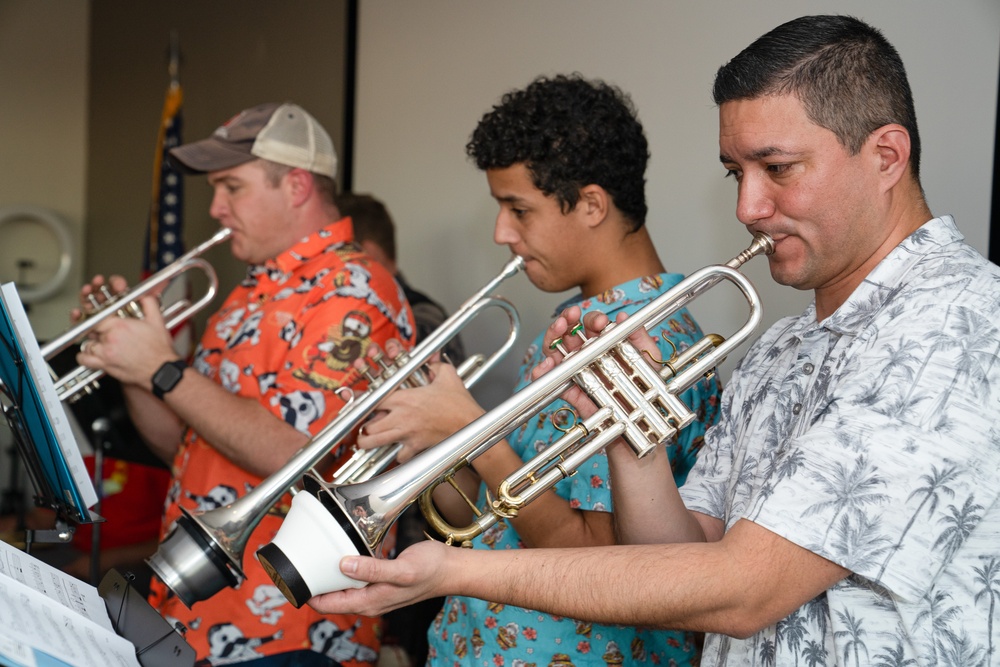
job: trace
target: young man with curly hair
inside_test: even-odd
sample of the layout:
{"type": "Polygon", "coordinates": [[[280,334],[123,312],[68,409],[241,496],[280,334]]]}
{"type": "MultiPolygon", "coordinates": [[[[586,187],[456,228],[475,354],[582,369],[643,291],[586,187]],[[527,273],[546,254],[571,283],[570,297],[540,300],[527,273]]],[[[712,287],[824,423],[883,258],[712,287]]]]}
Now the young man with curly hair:
{"type": "MultiPolygon", "coordinates": [[[[467,146],[468,154],[486,175],[491,194],[499,205],[493,240],[525,259],[527,276],[536,287],[548,292],[577,291],[556,312],[570,305],[615,316],[636,311],[681,280],[683,276],[665,272],[646,228],[645,176],[649,148],[629,97],[613,86],[574,75],[537,79],[524,89],[507,93],[480,121],[467,146]]],[[[430,663],[445,665],[559,664],[574,665],[692,664],[697,652],[692,634],[586,623],[522,608],[462,597],[450,597],[429,631],[430,663]]],[[[607,459],[602,451],[582,466],[579,472],[523,509],[515,520],[499,523],[472,542],[473,548],[489,550],[608,545],[615,543],[607,459]]],[[[449,365],[437,365],[435,379],[429,386],[395,393],[382,404],[382,417],[366,425],[358,446],[371,447],[403,442],[403,461],[461,428],[483,413],[449,365]]],[[[501,480],[555,441],[570,424],[565,403],[558,400],[507,439],[476,459],[461,481],[464,491],[484,509],[487,489],[494,494],[501,480]]],[[[682,397],[701,418],[667,446],[677,485],[683,482],[718,407],[718,385],[704,380],[682,397]]],[[[671,344],[683,350],[703,335],[688,312],[681,311],[658,327],[662,359],[670,356],[671,344]]],[[[438,489],[434,501],[452,525],[468,525],[473,513],[450,487],[438,489]]],[[[529,383],[531,369],[544,357],[540,333],[525,355],[515,391],[529,383]]]]}

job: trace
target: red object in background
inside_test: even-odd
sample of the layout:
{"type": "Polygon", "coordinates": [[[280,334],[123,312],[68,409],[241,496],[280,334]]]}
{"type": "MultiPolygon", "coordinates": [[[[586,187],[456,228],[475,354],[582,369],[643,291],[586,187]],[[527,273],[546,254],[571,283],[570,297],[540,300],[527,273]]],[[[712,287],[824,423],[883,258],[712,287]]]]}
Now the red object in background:
{"type": "MultiPolygon", "coordinates": [[[[103,489],[99,514],[106,520],[100,524],[100,545],[103,550],[158,539],[164,503],[171,475],[168,470],[106,457],[102,469],[103,489]]],[[[92,524],[82,524],[77,527],[73,541],[74,546],[83,551],[90,551],[92,539],[92,524]]],[[[94,456],[86,456],[84,460],[89,474],[93,477],[94,456]]]]}

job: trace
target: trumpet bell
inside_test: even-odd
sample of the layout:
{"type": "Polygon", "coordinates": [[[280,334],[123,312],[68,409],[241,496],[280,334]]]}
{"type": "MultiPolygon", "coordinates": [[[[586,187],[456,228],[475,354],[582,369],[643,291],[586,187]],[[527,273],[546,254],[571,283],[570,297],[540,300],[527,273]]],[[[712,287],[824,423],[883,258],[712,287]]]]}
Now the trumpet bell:
{"type": "Polygon", "coordinates": [[[225,535],[225,528],[210,527],[197,515],[181,507],[182,515],[176,522],[153,556],[146,560],[155,575],[189,608],[196,602],[207,599],[227,586],[237,587],[245,578],[239,559],[235,558],[225,539],[208,539],[207,535],[225,535]]]}

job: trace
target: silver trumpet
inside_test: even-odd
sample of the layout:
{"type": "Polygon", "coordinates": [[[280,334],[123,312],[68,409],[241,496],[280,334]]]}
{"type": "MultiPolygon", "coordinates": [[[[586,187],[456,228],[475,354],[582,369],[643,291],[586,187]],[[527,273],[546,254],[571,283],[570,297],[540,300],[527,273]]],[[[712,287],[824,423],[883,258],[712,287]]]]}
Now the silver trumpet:
{"type": "MultiPolygon", "coordinates": [[[[149,294],[161,290],[171,281],[187,271],[202,270],[208,280],[208,286],[204,295],[196,301],[182,299],[164,308],[162,312],[167,328],[171,329],[185,322],[211,303],[218,291],[218,281],[214,267],[199,255],[229,239],[232,230],[223,227],[209,239],[186,253],[170,264],[137,285],[116,295],[104,290],[105,301],[99,303],[92,295],[96,312],[40,348],[42,357],[48,361],[72,345],[81,342],[100,323],[112,316],[141,318],[143,314],[138,300],[149,294]]],[[[55,388],[60,400],[72,402],[95,390],[105,371],[79,366],[68,373],[55,379],[55,388]]]]}
{"type": "MultiPolygon", "coordinates": [[[[366,393],[350,398],[334,419],[318,433],[282,467],[264,480],[250,492],[230,505],[206,512],[196,512],[181,508],[182,515],[174,524],[154,555],[146,560],[152,570],[187,607],[206,599],[228,586],[236,587],[246,578],[243,569],[243,555],[251,534],[272,506],[308,472],[318,477],[313,468],[366,421],[389,394],[399,388],[421,384],[426,363],[484,310],[494,307],[506,312],[511,330],[501,347],[486,359],[481,355],[469,359],[458,371],[467,387],[473,385],[506,354],[516,341],[520,323],[517,311],[509,301],[492,294],[499,284],[523,270],[525,260],[516,256],[507,262],[499,274],[464,303],[420,344],[383,367],[381,373],[372,378],[366,393]]],[[[379,473],[393,462],[399,446],[390,445],[379,449],[358,451],[334,473],[333,479],[343,482],[359,482],[379,473]]]]}
{"type": "Polygon", "coordinates": [[[760,299],[751,282],[736,269],[754,256],[774,252],[772,238],[758,233],[749,248],[725,264],[708,266],[692,274],[621,323],[610,323],[600,335],[587,339],[579,326],[571,333],[585,338],[579,349],[567,353],[559,365],[459,431],[409,461],[365,482],[333,485],[314,475],[303,478],[304,491],[297,494],[275,540],[256,551],[259,561],[288,600],[298,608],[316,594],[366,585],[341,575],[338,564],[342,556],[357,554],[380,556],[382,542],[390,526],[411,503],[418,499],[430,525],[450,543],[466,544],[500,520],[517,516],[519,509],[549,489],[620,435],[640,458],[671,438],[697,417],[678,396],[711,373],[724,358],[753,334],[761,319],[760,299]],[[471,504],[476,519],[464,529],[448,525],[434,509],[430,496],[440,483],[453,483],[454,474],[529,420],[543,407],[557,398],[576,382],[600,408],[595,415],[567,429],[562,437],[503,481],[484,514],[471,504]],[[749,305],[747,321],[728,339],[713,333],[663,363],[656,371],[627,338],[641,327],[651,329],[724,279],[739,288],[749,305]]]}

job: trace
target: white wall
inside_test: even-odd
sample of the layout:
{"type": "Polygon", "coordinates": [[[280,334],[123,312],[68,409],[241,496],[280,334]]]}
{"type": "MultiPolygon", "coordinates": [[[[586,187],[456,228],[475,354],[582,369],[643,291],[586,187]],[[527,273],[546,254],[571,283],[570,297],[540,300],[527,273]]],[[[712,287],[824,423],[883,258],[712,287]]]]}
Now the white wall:
{"type": "MultiPolygon", "coordinates": [[[[417,3],[361,0],[360,18],[355,190],[371,192],[386,202],[397,221],[401,264],[410,281],[453,309],[497,272],[508,253],[491,242],[496,206],[489,196],[484,177],[465,159],[464,146],[479,118],[509,89],[522,87],[537,75],[576,71],[617,84],[632,95],[646,129],[652,156],[648,173],[649,226],[669,270],[687,273],[710,263],[724,261],[743,248],[748,237],[734,218],[735,188],[718,164],[717,116],[709,91],[717,68],[766,31],[798,15],[830,12],[853,14],[882,29],[901,54],[910,75],[924,147],[922,178],[933,212],[953,214],[969,240],[985,254],[987,249],[1000,42],[1000,1],[885,0],[875,3],[859,0],[779,2],[760,0],[705,0],[698,2],[571,0],[468,2],[464,0],[423,0],[417,3]]],[[[541,294],[520,276],[500,292],[514,300],[524,318],[524,341],[545,325],[561,296],[541,294]]],[[[730,293],[708,294],[692,307],[705,329],[728,335],[745,317],[741,301],[730,293]]],[[[773,284],[761,259],[746,270],[763,294],[766,324],[780,316],[800,311],[810,297],[773,284]]],[[[486,403],[504,397],[518,353],[479,395],[486,403]]],[[[466,329],[467,348],[502,337],[483,320],[466,329]]]]}
{"type": "MultiPolygon", "coordinates": [[[[62,292],[49,300],[31,305],[30,316],[36,335],[44,339],[58,334],[69,325],[68,311],[74,305],[82,277],[81,252],[85,218],[88,31],[89,2],[0,0],[0,210],[30,206],[42,207],[67,223],[75,240],[73,269],[62,292]]],[[[17,280],[16,261],[24,257],[37,262],[37,271],[26,275],[28,281],[46,282],[57,265],[57,240],[47,229],[28,220],[11,218],[0,230],[0,283],[17,280]]]]}

